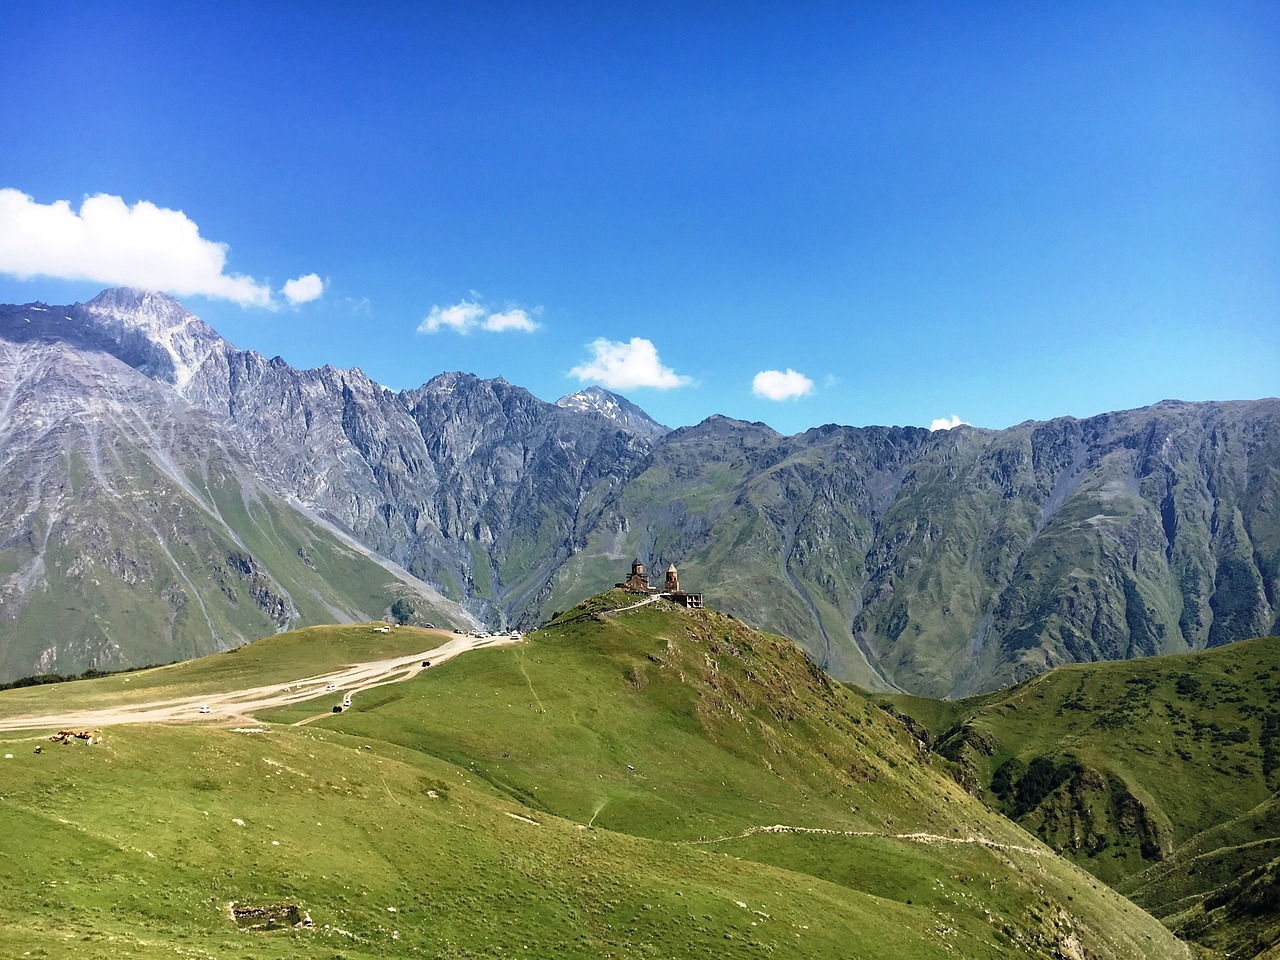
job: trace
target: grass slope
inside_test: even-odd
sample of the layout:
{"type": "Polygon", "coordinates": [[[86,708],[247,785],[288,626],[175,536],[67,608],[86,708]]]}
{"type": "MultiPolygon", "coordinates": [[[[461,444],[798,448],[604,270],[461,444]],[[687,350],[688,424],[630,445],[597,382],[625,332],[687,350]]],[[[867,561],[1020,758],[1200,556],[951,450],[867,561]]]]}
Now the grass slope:
{"type": "Polygon", "coordinates": [[[1232,956],[1253,956],[1280,943],[1280,888],[1276,885],[1280,840],[1277,794],[1280,773],[1280,638],[1263,638],[1196,653],[1115,663],[1064,666],[1004,692],[952,703],[888,696],[881,699],[937,736],[936,751],[955,763],[958,777],[1060,852],[1133,898],[1179,932],[1218,949],[1233,948],[1232,956]]]}
{"type": "MultiPolygon", "coordinates": [[[[258,732],[190,726],[114,727],[95,745],[48,746],[36,756],[37,737],[0,734],[5,776],[0,792],[0,945],[11,955],[95,957],[629,956],[930,958],[1007,956],[1176,957],[1189,954],[1160,924],[1090,876],[1058,858],[919,759],[917,741],[860,695],[826,680],[794,646],[713,611],[682,611],[663,603],[613,613],[627,598],[609,593],[570,611],[518,647],[472,652],[406,682],[360,694],[352,710],[301,727],[289,724],[315,706],[265,716],[258,732]],[[315,926],[257,933],[238,928],[226,911],[230,904],[295,904],[315,926]]],[[[335,628],[272,638],[231,653],[129,679],[161,690],[180,683],[236,686],[316,673],[336,660],[367,658],[375,641],[394,654],[410,652],[419,638],[402,631],[376,637],[335,628]]],[[[0,692],[0,716],[29,710],[31,691],[0,692]]],[[[76,683],[89,697],[118,695],[124,678],[76,683]]]]}

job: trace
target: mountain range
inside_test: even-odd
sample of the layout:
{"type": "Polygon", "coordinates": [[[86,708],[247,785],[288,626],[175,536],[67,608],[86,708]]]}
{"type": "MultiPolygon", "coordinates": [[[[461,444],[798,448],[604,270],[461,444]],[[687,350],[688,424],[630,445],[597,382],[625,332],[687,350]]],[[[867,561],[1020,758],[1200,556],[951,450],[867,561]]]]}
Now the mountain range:
{"type": "Polygon", "coordinates": [[[354,369],[301,370],[230,344],[170,296],[110,289],[86,304],[0,306],[0,479],[12,493],[0,510],[0,679],[181,659],[297,625],[410,611],[422,621],[529,627],[622,578],[633,557],[657,567],[678,563],[683,584],[717,607],[797,640],[829,674],[874,689],[953,697],[1003,687],[1059,664],[1196,650],[1275,631],[1280,607],[1280,400],[1160,404],[1138,410],[1023,424],[1005,430],[824,426],[793,436],[722,416],[669,431],[627,400],[595,386],[550,404],[507,382],[445,372],[413,390],[391,391],[354,369]]]}

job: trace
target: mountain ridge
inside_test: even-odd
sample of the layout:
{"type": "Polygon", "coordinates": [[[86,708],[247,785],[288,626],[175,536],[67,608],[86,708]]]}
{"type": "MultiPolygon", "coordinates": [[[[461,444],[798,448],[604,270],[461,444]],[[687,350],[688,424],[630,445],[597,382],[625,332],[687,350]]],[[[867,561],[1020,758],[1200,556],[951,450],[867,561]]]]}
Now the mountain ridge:
{"type": "Polygon", "coordinates": [[[417,388],[392,393],[360,372],[327,366],[306,372],[233,346],[192,321],[176,301],[134,291],[95,298],[114,321],[82,308],[5,308],[0,334],[18,343],[38,335],[113,354],[216,418],[234,438],[252,472],[279,497],[298,502],[495,626],[532,626],[616,580],[635,556],[656,567],[673,562],[710,601],[797,639],[823,668],[868,687],[953,696],[1009,684],[1058,663],[1182,651],[1270,632],[1280,613],[1280,401],[1169,402],[1087,418],[1064,417],[1000,430],[825,425],[791,436],[722,415],[656,435],[628,429],[608,414],[547,403],[518,386],[461,373],[440,374],[417,388]],[[162,332],[144,343],[121,332],[143,329],[153,314],[193,333],[193,344],[162,332]],[[116,322],[133,301],[141,304],[137,323],[116,322]]]}
{"type": "MultiPolygon", "coordinates": [[[[373,562],[322,524],[301,515],[261,481],[233,437],[207,412],[188,403],[170,387],[135,370],[109,352],[40,336],[18,341],[0,337],[0,479],[8,494],[0,519],[0,620],[4,625],[0,672],[6,681],[33,674],[126,668],[198,656],[303,623],[361,620],[380,616],[400,598],[449,624],[471,622],[431,588],[373,562]]],[[[0,307],[0,327],[9,328],[14,318],[0,307]]]]}

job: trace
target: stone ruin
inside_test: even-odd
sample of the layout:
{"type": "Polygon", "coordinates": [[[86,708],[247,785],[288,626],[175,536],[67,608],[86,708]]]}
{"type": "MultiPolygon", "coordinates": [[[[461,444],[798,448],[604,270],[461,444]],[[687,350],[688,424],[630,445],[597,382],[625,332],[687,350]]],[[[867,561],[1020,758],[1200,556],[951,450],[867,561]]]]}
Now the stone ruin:
{"type": "Polygon", "coordinates": [[[311,927],[313,923],[308,911],[304,911],[299,905],[291,903],[277,903],[261,905],[249,905],[233,903],[228,904],[229,911],[237,926],[244,930],[263,931],[311,927]]]}

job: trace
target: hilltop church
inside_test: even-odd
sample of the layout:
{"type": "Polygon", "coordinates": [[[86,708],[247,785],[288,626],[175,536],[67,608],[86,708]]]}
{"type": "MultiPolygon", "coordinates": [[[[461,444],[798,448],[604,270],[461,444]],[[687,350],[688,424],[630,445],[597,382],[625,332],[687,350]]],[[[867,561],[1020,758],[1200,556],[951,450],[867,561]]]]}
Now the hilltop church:
{"type": "Polygon", "coordinates": [[[615,584],[615,587],[639,594],[657,595],[691,609],[703,608],[703,597],[701,593],[691,594],[680,589],[677,570],[674,564],[669,565],[666,573],[664,586],[660,589],[651,585],[643,563],[637,558],[632,565],[630,574],[626,581],[615,584]]]}

